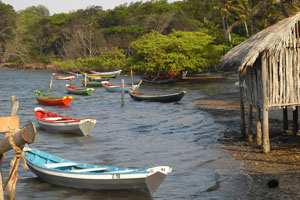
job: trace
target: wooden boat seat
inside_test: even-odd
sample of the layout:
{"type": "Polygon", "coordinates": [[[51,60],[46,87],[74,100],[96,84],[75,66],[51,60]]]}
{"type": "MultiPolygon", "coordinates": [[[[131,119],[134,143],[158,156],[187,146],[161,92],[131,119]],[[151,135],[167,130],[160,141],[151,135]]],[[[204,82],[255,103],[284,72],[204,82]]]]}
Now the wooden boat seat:
{"type": "Polygon", "coordinates": [[[44,164],[45,167],[50,168],[66,167],[76,166],[78,164],[70,162],[69,162],[66,162],[62,163],[54,163],[44,164]]]}
{"type": "Polygon", "coordinates": [[[108,169],[106,168],[85,168],[83,169],[75,169],[70,171],[73,172],[87,172],[100,171],[104,171],[108,169]]]}
{"type": "Polygon", "coordinates": [[[53,121],[60,120],[63,118],[61,117],[51,117],[47,118],[44,118],[45,120],[49,120],[53,121]]]}

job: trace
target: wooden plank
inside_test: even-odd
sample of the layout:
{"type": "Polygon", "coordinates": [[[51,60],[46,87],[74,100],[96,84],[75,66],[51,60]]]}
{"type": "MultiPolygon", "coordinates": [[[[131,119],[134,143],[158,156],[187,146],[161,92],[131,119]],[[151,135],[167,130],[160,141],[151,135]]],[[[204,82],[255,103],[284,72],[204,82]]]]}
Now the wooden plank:
{"type": "Polygon", "coordinates": [[[11,130],[12,129],[19,129],[20,125],[20,122],[18,116],[8,116],[4,117],[0,117],[0,132],[7,132],[11,130]]]}
{"type": "Polygon", "coordinates": [[[47,168],[53,168],[66,167],[70,167],[75,166],[78,164],[71,162],[65,162],[63,163],[53,163],[45,164],[43,165],[47,168]]]}
{"type": "Polygon", "coordinates": [[[106,168],[86,168],[84,169],[79,169],[71,170],[71,172],[81,172],[79,173],[87,172],[100,171],[104,171],[108,169],[106,168]]]}
{"type": "Polygon", "coordinates": [[[243,138],[246,138],[246,133],[245,118],[244,104],[243,101],[243,88],[241,84],[242,84],[242,80],[241,76],[242,77],[241,73],[239,73],[239,82],[240,86],[239,84],[240,98],[240,102],[241,116],[240,114],[241,120],[241,134],[243,138]]]}

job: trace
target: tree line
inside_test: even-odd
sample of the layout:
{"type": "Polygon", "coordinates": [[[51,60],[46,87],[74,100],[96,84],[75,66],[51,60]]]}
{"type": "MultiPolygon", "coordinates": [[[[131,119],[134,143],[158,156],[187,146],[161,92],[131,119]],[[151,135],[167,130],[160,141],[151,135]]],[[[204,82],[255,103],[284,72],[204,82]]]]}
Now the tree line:
{"type": "Polygon", "coordinates": [[[185,70],[192,72],[200,72],[204,70],[212,70],[218,63],[224,54],[233,47],[241,43],[252,35],[286,17],[292,15],[300,9],[300,2],[295,0],[187,0],[170,3],[165,0],[154,0],[120,5],[111,10],[103,10],[101,6],[93,6],[67,13],[62,13],[51,15],[46,7],[41,5],[29,7],[23,10],[16,12],[11,5],[5,4],[0,1],[0,64],[16,66],[33,65],[54,65],[63,71],[74,70],[85,70],[92,69],[102,71],[118,69],[128,70],[133,69],[139,72],[179,72],[185,70]]]}

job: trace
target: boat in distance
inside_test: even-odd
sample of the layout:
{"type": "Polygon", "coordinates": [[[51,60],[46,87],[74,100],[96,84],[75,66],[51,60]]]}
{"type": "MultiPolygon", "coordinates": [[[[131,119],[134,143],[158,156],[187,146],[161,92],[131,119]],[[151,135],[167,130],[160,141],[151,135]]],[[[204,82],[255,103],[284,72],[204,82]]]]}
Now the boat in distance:
{"type": "Polygon", "coordinates": [[[43,181],[54,185],[79,189],[100,190],[111,190],[115,191],[122,190],[139,191],[148,194],[153,194],[172,170],[172,168],[165,166],[159,166],[146,169],[123,168],[80,163],[55,156],[42,151],[25,146],[22,153],[27,162],[27,164],[33,173],[34,173],[43,181]]]}
{"type": "Polygon", "coordinates": [[[89,133],[94,127],[97,122],[97,118],[91,118],[77,119],[63,116],[46,110],[40,107],[36,107],[35,109],[34,107],[34,113],[37,121],[40,127],[50,131],[59,132],[70,133],[74,133],[82,135],[87,136],[89,133]]]}
{"type": "Polygon", "coordinates": [[[53,73],[52,72],[52,76],[56,78],[58,80],[72,80],[76,77],[74,75],[70,76],[64,76],[53,73]]]}
{"type": "Polygon", "coordinates": [[[139,101],[148,101],[165,102],[176,102],[181,100],[186,93],[186,91],[181,91],[177,93],[163,94],[147,94],[139,92],[133,90],[129,90],[128,92],[132,99],[139,101]]]}
{"type": "Polygon", "coordinates": [[[60,97],[52,96],[52,95],[38,90],[34,90],[34,94],[37,100],[40,104],[51,106],[57,106],[61,105],[68,106],[71,102],[73,98],[72,96],[66,96],[60,97]]]}
{"type": "MultiPolygon", "coordinates": [[[[107,90],[105,91],[112,92],[122,92],[122,85],[110,84],[112,83],[106,82],[102,82],[103,87],[107,90]]],[[[128,92],[128,90],[135,90],[137,87],[137,85],[132,85],[134,86],[124,86],[124,92],[128,92]]]]}
{"type": "Polygon", "coordinates": [[[67,84],[65,85],[67,92],[68,90],[68,93],[79,95],[90,95],[94,92],[94,88],[80,88],[67,84]]]}
{"type": "Polygon", "coordinates": [[[98,81],[85,81],[84,79],[80,79],[80,81],[84,87],[86,85],[88,87],[103,87],[102,82],[98,81]]]}
{"type": "Polygon", "coordinates": [[[121,74],[120,73],[123,71],[121,70],[114,71],[108,72],[99,72],[91,70],[91,73],[97,75],[104,77],[106,76],[115,75],[117,76],[121,74]]]}

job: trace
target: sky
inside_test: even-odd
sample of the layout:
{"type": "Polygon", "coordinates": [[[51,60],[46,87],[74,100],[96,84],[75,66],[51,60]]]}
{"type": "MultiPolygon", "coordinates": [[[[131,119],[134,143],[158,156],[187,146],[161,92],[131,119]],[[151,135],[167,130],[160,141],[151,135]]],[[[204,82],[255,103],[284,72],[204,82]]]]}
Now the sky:
{"type": "MultiPolygon", "coordinates": [[[[22,10],[28,8],[26,7],[41,5],[47,7],[51,15],[59,13],[68,13],[71,11],[75,11],[79,9],[86,9],[87,7],[95,5],[96,6],[100,6],[105,10],[109,9],[113,9],[117,6],[127,3],[128,5],[132,2],[138,2],[142,0],[0,0],[3,3],[12,5],[16,11],[22,10]]],[[[169,4],[170,3],[177,1],[181,1],[179,0],[168,0],[169,4]]],[[[142,1],[146,2],[146,0],[142,1]]]]}

